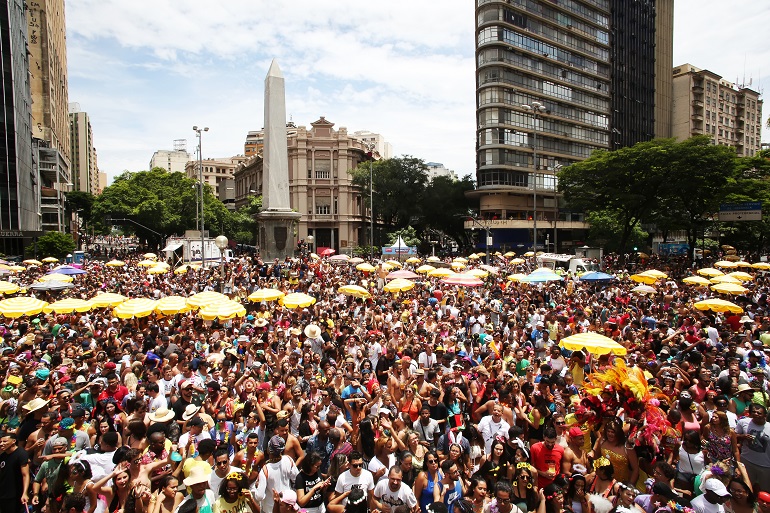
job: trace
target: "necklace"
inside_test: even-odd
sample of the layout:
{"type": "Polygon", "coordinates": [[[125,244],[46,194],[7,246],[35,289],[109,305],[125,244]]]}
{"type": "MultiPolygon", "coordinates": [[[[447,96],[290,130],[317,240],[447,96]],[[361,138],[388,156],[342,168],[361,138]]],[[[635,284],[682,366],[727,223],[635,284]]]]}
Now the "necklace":
{"type": "Polygon", "coordinates": [[[73,431],[73,434],[70,440],[70,443],[69,450],[72,451],[74,450],[76,445],[77,435],[75,431],[73,431]]]}

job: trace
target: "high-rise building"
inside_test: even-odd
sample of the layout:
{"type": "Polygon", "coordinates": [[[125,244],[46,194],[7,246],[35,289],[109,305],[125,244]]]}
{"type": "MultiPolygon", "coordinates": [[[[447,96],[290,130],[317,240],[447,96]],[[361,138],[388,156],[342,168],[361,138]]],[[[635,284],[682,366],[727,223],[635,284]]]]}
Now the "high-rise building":
{"type": "Polygon", "coordinates": [[[39,150],[37,157],[41,167],[41,212],[44,231],[51,230],[64,231],[70,227],[71,222],[66,216],[64,194],[73,188],[70,169],[70,134],[68,108],[68,94],[64,0],[36,0],[26,2],[29,46],[29,69],[32,104],[32,136],[36,139],[39,150]]]}
{"type": "MultiPolygon", "coordinates": [[[[300,239],[313,234],[315,248],[333,248],[339,253],[351,253],[356,246],[369,244],[369,211],[359,188],[353,185],[349,171],[366,159],[366,148],[358,138],[348,134],[346,128],[333,129],[334,125],[322,116],[308,129],[304,126],[296,126],[289,130],[288,143],[290,203],[292,208],[303,214],[298,224],[297,234],[300,239]]],[[[235,175],[235,206],[240,207],[248,203],[251,196],[262,194],[263,172],[262,155],[255,154],[238,166],[235,175]]],[[[247,140],[255,133],[249,132],[247,140]]]]}
{"type": "MultiPolygon", "coordinates": [[[[235,171],[239,164],[247,160],[244,156],[239,155],[234,157],[222,158],[207,158],[202,160],[203,174],[203,182],[211,187],[213,193],[222,201],[235,199],[231,195],[225,194],[226,188],[220,188],[220,183],[224,181],[233,179],[235,171]],[[220,193],[224,194],[220,197],[220,193]]],[[[198,160],[191,160],[186,163],[185,169],[185,173],[188,178],[198,181],[199,175],[198,160]]]]}
{"type": "Polygon", "coordinates": [[[480,220],[466,222],[466,228],[476,227],[479,222],[492,229],[494,247],[517,250],[532,247],[535,223],[538,249],[563,250],[576,243],[581,245],[587,228],[581,213],[568,211],[559,202],[556,174],[560,168],[589,157],[597,149],[610,150],[654,138],[657,131],[667,136],[666,119],[656,121],[656,113],[667,100],[657,89],[666,87],[665,80],[657,80],[663,62],[670,62],[670,57],[658,55],[663,51],[671,52],[672,27],[672,0],[638,0],[634,2],[611,2],[607,0],[477,0],[476,16],[477,148],[477,189],[469,194],[480,199],[480,220]]]}
{"type": "Polygon", "coordinates": [[[672,135],[680,140],[703,134],[710,136],[713,144],[725,145],[735,147],[738,156],[752,156],[761,149],[762,110],[763,102],[758,92],[743,85],[737,85],[726,80],[716,73],[698,68],[690,64],[684,64],[673,69],[673,108],[672,135]]]}
{"type": "Polygon", "coordinates": [[[98,176],[98,188],[96,194],[98,195],[102,193],[107,186],[107,173],[105,172],[99,171],[98,176]]]}
{"type": "Polygon", "coordinates": [[[374,151],[379,154],[379,158],[385,159],[389,159],[393,157],[393,149],[391,143],[387,142],[383,135],[366,130],[362,130],[351,133],[352,137],[361,141],[367,145],[374,146],[374,151]]]}
{"type": "Polygon", "coordinates": [[[154,153],[151,159],[149,166],[150,170],[157,167],[164,169],[171,173],[178,172],[185,173],[185,167],[191,159],[191,155],[187,152],[185,139],[174,140],[174,150],[159,150],[154,153]]]}
{"type": "Polygon", "coordinates": [[[82,191],[97,194],[99,187],[98,166],[96,149],[93,143],[93,134],[89,116],[86,112],[81,111],[79,103],[69,103],[71,155],[70,167],[73,186],[74,190],[82,191]]]}
{"type": "Polygon", "coordinates": [[[427,169],[426,172],[428,179],[432,181],[436,177],[442,176],[450,178],[453,180],[457,180],[457,176],[456,172],[447,168],[441,163],[431,162],[427,162],[426,165],[427,169]]]}
{"type": "Polygon", "coordinates": [[[40,216],[40,179],[34,155],[31,122],[31,99],[28,69],[29,65],[27,49],[28,37],[24,0],[0,0],[0,44],[3,96],[4,121],[0,126],[0,252],[6,255],[22,255],[25,247],[31,245],[33,238],[39,234],[42,226],[40,216]]]}

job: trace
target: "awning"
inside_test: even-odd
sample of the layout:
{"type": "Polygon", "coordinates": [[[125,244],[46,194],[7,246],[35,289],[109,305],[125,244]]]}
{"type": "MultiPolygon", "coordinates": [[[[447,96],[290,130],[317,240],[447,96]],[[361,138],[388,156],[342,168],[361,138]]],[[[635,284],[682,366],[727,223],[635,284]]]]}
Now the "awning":
{"type": "Polygon", "coordinates": [[[183,246],[183,242],[175,242],[173,243],[169,243],[166,247],[161,250],[165,252],[171,251],[171,252],[175,251],[183,246]]]}

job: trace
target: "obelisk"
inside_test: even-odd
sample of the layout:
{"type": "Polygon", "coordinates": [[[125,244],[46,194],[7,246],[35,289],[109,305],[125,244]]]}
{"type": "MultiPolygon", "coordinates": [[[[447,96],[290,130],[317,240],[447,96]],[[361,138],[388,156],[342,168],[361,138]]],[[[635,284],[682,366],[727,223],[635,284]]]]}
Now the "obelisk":
{"type": "Polygon", "coordinates": [[[263,260],[283,259],[287,256],[293,256],[296,245],[294,233],[295,224],[300,220],[301,214],[291,210],[289,188],[289,173],[287,139],[285,97],[285,82],[277,62],[273,59],[265,80],[264,114],[263,183],[263,208],[256,217],[259,224],[259,235],[260,255],[263,260]]]}

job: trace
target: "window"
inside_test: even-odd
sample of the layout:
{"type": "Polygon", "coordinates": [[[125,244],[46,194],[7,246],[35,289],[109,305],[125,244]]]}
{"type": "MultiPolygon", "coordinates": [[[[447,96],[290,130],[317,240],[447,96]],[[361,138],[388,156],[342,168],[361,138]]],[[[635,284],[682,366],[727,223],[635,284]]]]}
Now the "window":
{"type": "Polygon", "coordinates": [[[331,197],[316,197],[315,202],[315,211],[316,215],[331,215],[331,197]]]}
{"type": "Polygon", "coordinates": [[[327,159],[316,159],[314,163],[315,171],[315,179],[329,179],[331,174],[331,160],[327,159]]]}

